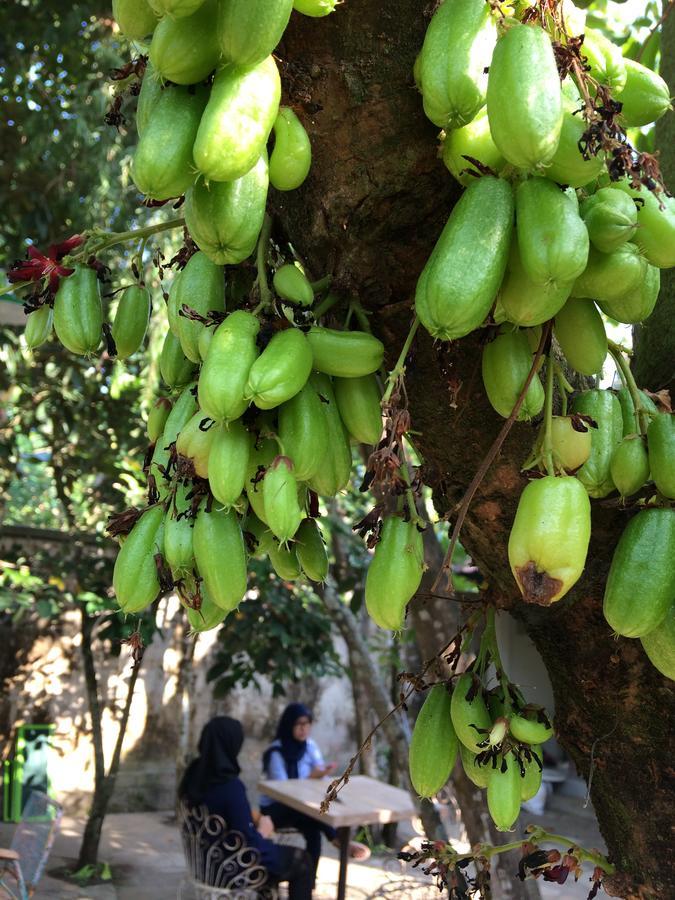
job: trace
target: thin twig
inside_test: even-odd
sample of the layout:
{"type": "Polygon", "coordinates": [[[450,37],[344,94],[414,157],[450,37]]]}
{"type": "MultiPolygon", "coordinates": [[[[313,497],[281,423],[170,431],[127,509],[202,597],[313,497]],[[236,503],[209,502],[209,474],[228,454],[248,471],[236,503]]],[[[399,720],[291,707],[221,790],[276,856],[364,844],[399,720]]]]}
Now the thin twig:
{"type": "Polygon", "coordinates": [[[652,36],[665,21],[671,12],[675,4],[675,0],[669,0],[668,4],[658,21],[654,25],[650,30],[635,58],[635,62],[640,62],[643,54],[652,36]]]}

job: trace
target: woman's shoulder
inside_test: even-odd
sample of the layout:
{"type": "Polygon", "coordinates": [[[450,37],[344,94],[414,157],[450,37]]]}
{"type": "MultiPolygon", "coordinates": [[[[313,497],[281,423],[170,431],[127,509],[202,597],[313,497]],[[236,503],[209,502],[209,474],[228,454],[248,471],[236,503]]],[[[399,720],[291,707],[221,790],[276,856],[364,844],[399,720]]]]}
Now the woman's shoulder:
{"type": "Polygon", "coordinates": [[[312,738],[308,738],[306,743],[307,745],[305,755],[314,758],[318,758],[322,757],[321,751],[317,744],[312,738]]]}

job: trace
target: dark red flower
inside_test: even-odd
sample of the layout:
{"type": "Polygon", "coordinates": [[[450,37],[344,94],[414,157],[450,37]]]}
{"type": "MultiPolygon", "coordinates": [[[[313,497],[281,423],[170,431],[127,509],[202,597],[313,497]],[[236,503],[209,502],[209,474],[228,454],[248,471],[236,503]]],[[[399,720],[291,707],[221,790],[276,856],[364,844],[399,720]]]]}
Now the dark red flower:
{"type": "Polygon", "coordinates": [[[75,269],[60,265],[61,260],[86,240],[83,235],[74,235],[66,240],[50,246],[46,255],[33,246],[28,247],[26,260],[16,260],[8,271],[7,276],[10,283],[29,281],[39,282],[45,279],[48,293],[54,295],[58,288],[60,278],[70,276],[75,269]]]}

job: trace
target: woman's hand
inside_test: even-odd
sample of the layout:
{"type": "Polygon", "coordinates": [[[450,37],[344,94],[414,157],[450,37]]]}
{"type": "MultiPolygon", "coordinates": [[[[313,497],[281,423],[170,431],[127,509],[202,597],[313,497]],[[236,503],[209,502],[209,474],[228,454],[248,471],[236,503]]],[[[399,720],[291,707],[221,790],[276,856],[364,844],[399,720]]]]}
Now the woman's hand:
{"type": "Polygon", "coordinates": [[[337,763],[331,762],[321,766],[317,766],[313,768],[311,772],[309,777],[316,779],[321,778],[335,770],[337,763]]]}
{"type": "Polygon", "coordinates": [[[260,815],[257,824],[257,830],[263,838],[268,838],[274,833],[274,824],[270,816],[266,815],[260,815]]]}

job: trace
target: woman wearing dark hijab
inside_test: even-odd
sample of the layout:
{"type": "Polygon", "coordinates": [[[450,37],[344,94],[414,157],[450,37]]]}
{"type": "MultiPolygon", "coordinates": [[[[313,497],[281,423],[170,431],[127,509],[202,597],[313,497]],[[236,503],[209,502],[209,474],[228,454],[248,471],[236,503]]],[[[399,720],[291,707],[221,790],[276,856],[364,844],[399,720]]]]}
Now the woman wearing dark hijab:
{"type": "Polygon", "coordinates": [[[218,716],[208,722],[202,732],[198,745],[199,755],[188,767],[179,786],[179,798],[188,806],[205,805],[210,813],[223,817],[229,830],[236,830],[242,834],[247,845],[256,848],[260,854],[260,860],[275,881],[289,881],[289,900],[311,900],[314,876],[312,861],[306,851],[274,844],[263,835],[272,831],[269,821],[262,817],[256,828],[244,785],[239,778],[240,768],[237,760],[244,738],[242,725],[239,721],[225,716],[218,716]]]}
{"type": "MultiPolygon", "coordinates": [[[[266,779],[277,780],[300,778],[320,778],[335,769],[335,764],[325,764],[319,747],[309,736],[312,720],[311,711],[301,703],[293,703],[288,705],[282,714],[277,727],[276,738],[263,754],[263,769],[266,779]]],[[[293,828],[300,832],[305,839],[308,852],[313,861],[315,874],[321,853],[321,837],[323,833],[331,842],[336,843],[336,831],[330,826],[292,809],[261,794],[260,801],[261,812],[273,821],[275,828],[293,828]]],[[[352,858],[364,860],[370,855],[368,848],[359,842],[350,842],[350,853],[352,858]]]]}

